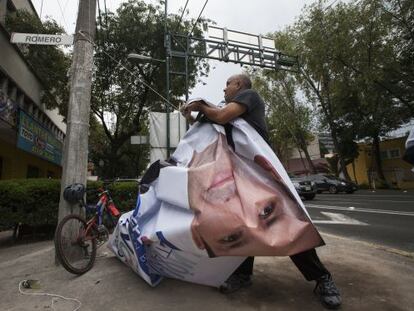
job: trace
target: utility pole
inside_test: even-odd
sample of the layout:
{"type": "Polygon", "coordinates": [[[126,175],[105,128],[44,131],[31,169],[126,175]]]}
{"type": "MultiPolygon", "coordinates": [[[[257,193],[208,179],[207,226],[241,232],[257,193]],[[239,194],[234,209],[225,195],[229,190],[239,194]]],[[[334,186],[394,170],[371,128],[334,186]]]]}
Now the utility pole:
{"type": "Polygon", "coordinates": [[[93,42],[95,34],[95,26],[96,0],[80,0],[79,5],[74,44],[73,58],[70,73],[70,93],[67,120],[67,130],[64,145],[63,166],[58,217],[59,221],[68,214],[73,213],[82,214],[79,206],[70,204],[63,199],[63,191],[65,187],[73,183],[79,183],[86,184],[88,155],[88,140],[91,92],[93,61],[93,42]]]}

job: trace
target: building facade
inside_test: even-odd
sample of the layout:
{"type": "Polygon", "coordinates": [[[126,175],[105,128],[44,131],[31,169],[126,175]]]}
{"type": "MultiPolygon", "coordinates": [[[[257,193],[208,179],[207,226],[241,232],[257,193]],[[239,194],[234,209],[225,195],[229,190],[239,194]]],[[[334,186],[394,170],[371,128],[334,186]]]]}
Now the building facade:
{"type": "MultiPolygon", "coordinates": [[[[404,161],[402,157],[405,151],[405,143],[407,136],[402,137],[383,139],[380,143],[380,148],[383,171],[386,179],[388,183],[397,188],[404,189],[414,189],[414,174],[412,165],[404,161]]],[[[370,186],[372,188],[378,187],[377,180],[377,173],[375,168],[372,150],[372,144],[368,143],[359,143],[358,146],[359,152],[359,156],[354,160],[353,164],[348,165],[347,168],[349,175],[357,184],[370,186]]]]}
{"type": "MultiPolygon", "coordinates": [[[[306,157],[303,151],[297,148],[293,148],[290,156],[288,160],[284,164],[289,173],[296,175],[306,175],[313,174],[312,169],[306,158],[306,157]]],[[[323,157],[325,156],[321,153],[320,142],[321,142],[319,134],[313,134],[312,140],[308,142],[307,148],[310,158],[317,173],[329,173],[329,166],[328,161],[323,157]]]]}
{"type": "Polygon", "coordinates": [[[60,178],[62,170],[61,165],[64,139],[66,131],[66,126],[57,110],[48,110],[41,100],[43,89],[41,80],[15,44],[10,43],[10,36],[5,27],[6,16],[13,14],[19,9],[24,9],[38,16],[30,0],[0,0],[0,139],[0,179],[23,178],[37,178],[41,177],[60,178]]]}

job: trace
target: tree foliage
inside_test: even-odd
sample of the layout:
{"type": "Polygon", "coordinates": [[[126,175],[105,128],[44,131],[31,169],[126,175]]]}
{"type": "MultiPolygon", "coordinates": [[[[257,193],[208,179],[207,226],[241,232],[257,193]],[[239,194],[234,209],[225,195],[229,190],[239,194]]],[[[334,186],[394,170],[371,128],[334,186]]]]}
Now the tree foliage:
{"type": "Polygon", "coordinates": [[[397,49],[402,44],[401,39],[394,36],[396,28],[391,15],[384,9],[390,2],[379,0],[366,0],[347,3],[339,3],[337,6],[325,9],[322,1],[306,8],[301,19],[295,26],[298,42],[298,52],[301,57],[304,82],[307,96],[316,104],[321,113],[322,120],[330,129],[336,149],[340,157],[342,171],[346,174],[345,166],[358,154],[354,140],[368,137],[372,138],[374,145],[373,152],[375,165],[372,169],[378,173],[380,179],[385,180],[381,164],[379,145],[379,138],[408,121],[413,115],[409,100],[410,94],[404,87],[400,87],[403,77],[399,71],[402,60],[397,49]]]}
{"type": "MultiPolygon", "coordinates": [[[[312,123],[312,112],[311,107],[307,106],[300,94],[300,85],[297,74],[284,71],[263,70],[259,72],[252,72],[254,86],[268,104],[267,111],[267,119],[270,135],[270,141],[272,146],[282,162],[286,163],[290,157],[292,149],[296,148],[305,154],[307,165],[312,173],[316,173],[316,170],[309,154],[307,146],[310,141],[313,137],[311,133],[312,123]]],[[[274,37],[277,47],[287,53],[291,53],[293,47],[288,32],[277,32],[272,35],[274,37]]]]}
{"type": "MultiPolygon", "coordinates": [[[[148,111],[165,111],[166,103],[161,96],[165,97],[166,91],[166,72],[165,63],[154,61],[150,63],[144,63],[127,61],[127,54],[134,53],[145,55],[160,60],[166,60],[166,53],[164,45],[164,13],[161,5],[154,5],[138,0],[131,0],[122,4],[115,13],[99,14],[95,55],[96,74],[94,78],[91,107],[92,111],[101,122],[106,138],[106,148],[94,157],[99,157],[111,165],[105,171],[106,177],[115,177],[127,166],[133,153],[129,142],[132,135],[143,135],[147,129],[146,119],[148,111]]],[[[189,58],[188,67],[190,88],[195,85],[199,72],[208,70],[208,66],[205,60],[189,58]]],[[[168,15],[168,29],[183,33],[188,33],[192,26],[193,20],[181,20],[175,15],[168,15]]],[[[186,90],[184,81],[179,79],[171,79],[170,90],[170,101],[176,108],[180,98],[186,90]]],[[[184,62],[173,62],[173,70],[183,70],[184,62]]],[[[200,37],[202,33],[199,26],[194,29],[193,34],[200,37]]],[[[146,159],[141,153],[141,158],[133,160],[145,163],[146,159]]],[[[191,47],[191,49],[202,49],[201,44],[191,47]]],[[[134,176],[140,172],[130,173],[134,176]]]]}
{"type": "MultiPolygon", "coordinates": [[[[282,88],[288,89],[293,86],[306,101],[313,104],[313,110],[318,114],[321,130],[329,130],[332,137],[340,169],[347,179],[349,178],[346,168],[358,155],[356,140],[369,138],[373,143],[373,165],[370,169],[378,174],[379,179],[385,180],[381,162],[379,144],[381,137],[405,123],[414,116],[413,106],[414,30],[414,2],[406,0],[360,0],[348,2],[338,2],[331,6],[331,1],[322,0],[305,7],[297,22],[284,30],[274,34],[277,47],[284,52],[299,56],[300,70],[298,75],[262,72],[258,81],[265,80],[257,87],[267,89],[269,99],[277,103],[275,112],[270,112],[269,122],[275,122],[275,117],[285,120],[292,126],[296,123],[306,125],[306,120],[296,113],[293,120],[289,119],[284,110],[290,102],[292,91],[281,93],[282,88]]],[[[280,139],[287,139],[286,128],[279,127],[280,139]]]]}
{"type": "Polygon", "coordinates": [[[414,2],[406,0],[388,0],[379,4],[383,14],[387,15],[391,24],[392,30],[392,37],[394,44],[394,50],[397,63],[395,67],[389,67],[389,86],[395,94],[399,94],[400,101],[407,105],[413,115],[414,105],[414,20],[414,2]]]}
{"type": "MultiPolygon", "coordinates": [[[[59,108],[62,115],[66,115],[65,113],[69,97],[68,80],[68,71],[70,67],[71,58],[56,46],[46,45],[40,45],[18,44],[20,49],[28,62],[39,77],[44,88],[44,92],[42,97],[42,101],[48,109],[59,108]]],[[[40,21],[38,17],[25,10],[19,10],[15,13],[6,17],[6,29],[10,32],[49,34],[63,34],[66,32],[54,20],[49,19],[44,22],[40,21]]]]}

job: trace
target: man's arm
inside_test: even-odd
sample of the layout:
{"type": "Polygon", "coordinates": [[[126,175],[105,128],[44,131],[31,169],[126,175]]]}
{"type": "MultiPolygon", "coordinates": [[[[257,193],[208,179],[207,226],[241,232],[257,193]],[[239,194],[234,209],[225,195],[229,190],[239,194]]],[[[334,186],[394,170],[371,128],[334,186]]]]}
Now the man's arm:
{"type": "Polygon", "coordinates": [[[216,123],[223,125],[236,118],[243,114],[247,109],[244,105],[235,102],[231,102],[226,105],[222,108],[217,108],[208,106],[201,101],[197,101],[192,103],[185,107],[184,111],[199,111],[203,113],[207,118],[216,123]]]}

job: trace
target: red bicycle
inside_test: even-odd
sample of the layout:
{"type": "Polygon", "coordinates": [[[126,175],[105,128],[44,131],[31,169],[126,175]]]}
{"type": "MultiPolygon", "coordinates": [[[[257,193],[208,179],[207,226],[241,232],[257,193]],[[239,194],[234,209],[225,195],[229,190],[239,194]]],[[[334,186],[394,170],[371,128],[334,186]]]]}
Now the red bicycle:
{"type": "Polygon", "coordinates": [[[85,215],[93,213],[93,216],[88,220],[77,214],[72,214],[68,215],[61,220],[57,227],[54,240],[57,257],[64,268],[71,273],[79,275],[84,274],[92,268],[96,259],[97,249],[107,241],[110,233],[103,220],[105,214],[114,227],[116,223],[115,219],[119,218],[120,214],[113,201],[108,190],[101,188],[98,190],[99,202],[95,205],[87,206],[85,202],[84,197],[86,190],[84,185],[80,184],[74,184],[67,187],[64,192],[64,199],[73,204],[78,202],[80,207],[84,209],[85,215]]]}

